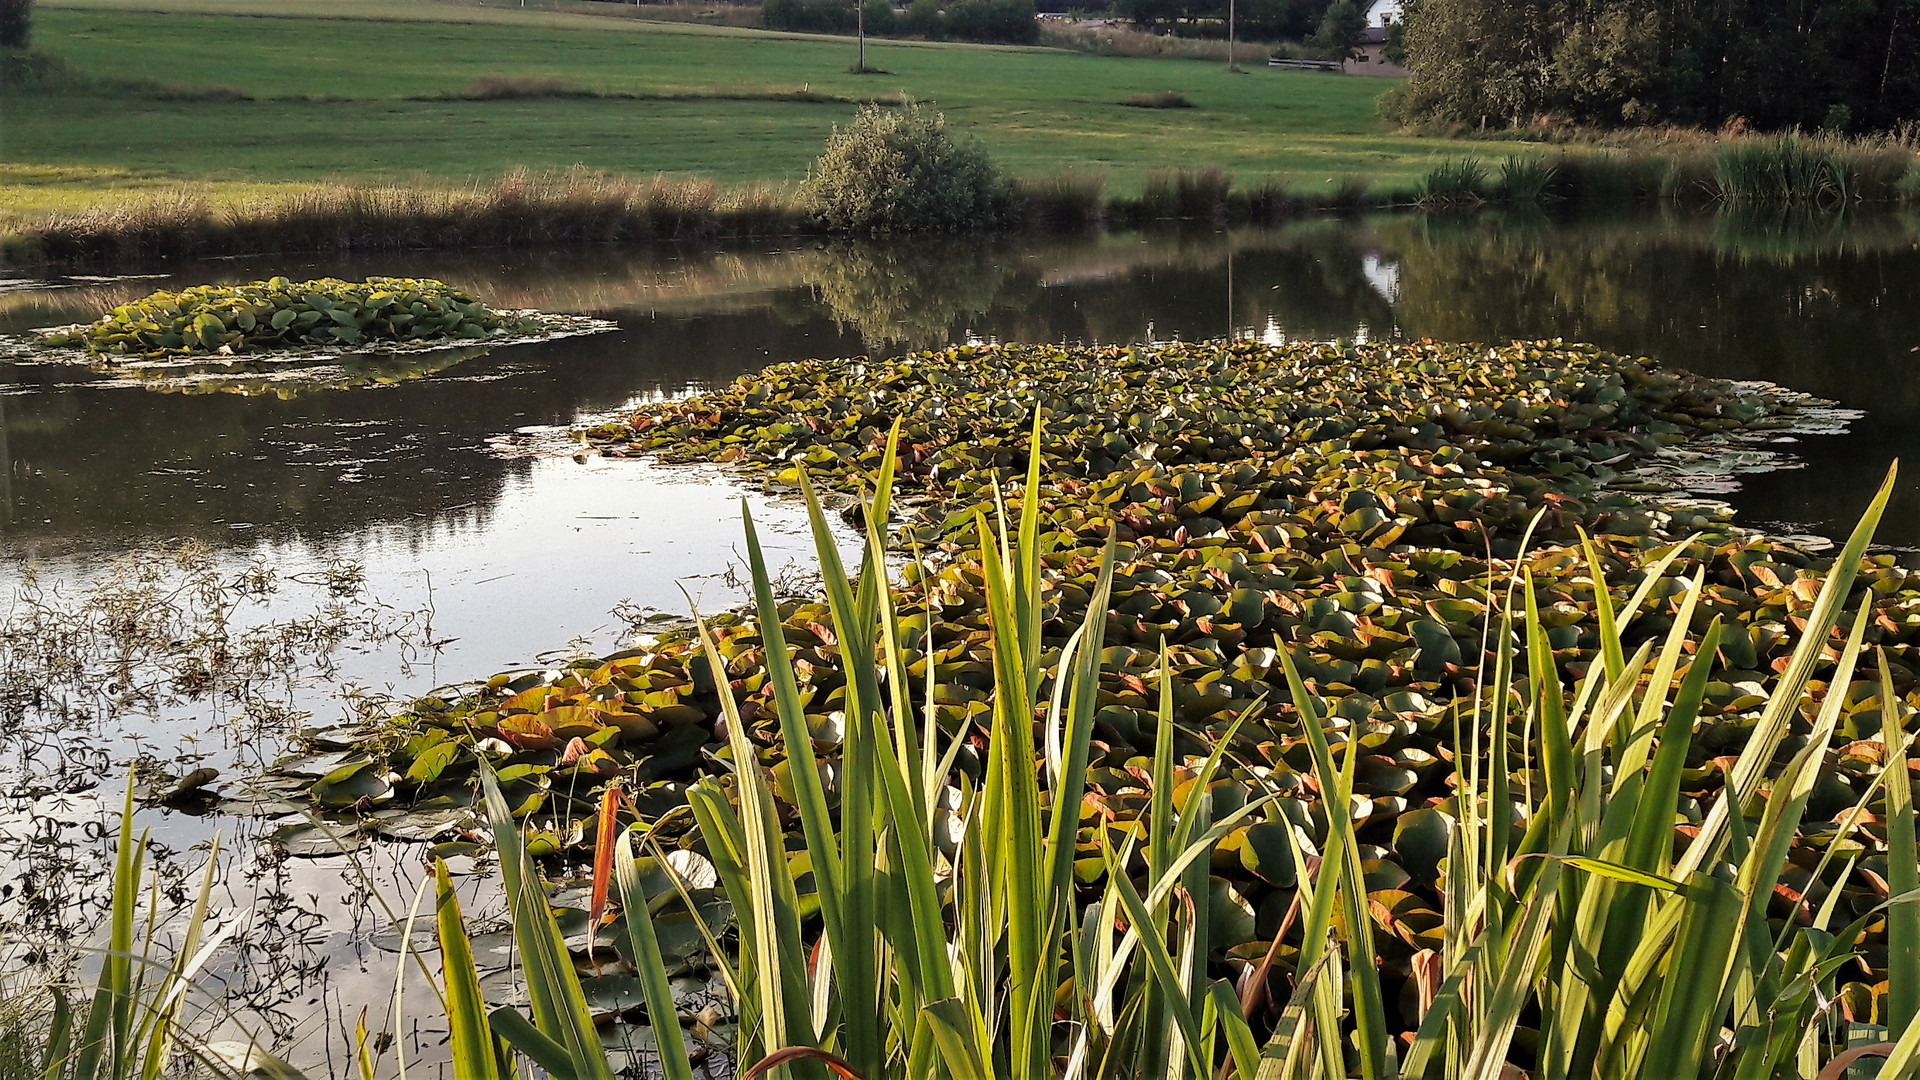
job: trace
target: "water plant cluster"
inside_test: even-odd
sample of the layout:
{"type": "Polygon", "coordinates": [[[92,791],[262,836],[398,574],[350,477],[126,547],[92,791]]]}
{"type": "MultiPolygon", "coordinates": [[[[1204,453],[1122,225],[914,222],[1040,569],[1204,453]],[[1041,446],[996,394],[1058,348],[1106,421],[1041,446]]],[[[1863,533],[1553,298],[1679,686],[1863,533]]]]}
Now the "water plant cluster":
{"type": "Polygon", "coordinates": [[[409,345],[494,338],[541,332],[549,327],[537,314],[496,311],[477,298],[438,280],[374,277],[358,283],[331,278],[299,282],[279,277],[235,286],[198,285],[178,292],[162,291],[114,309],[93,323],[44,334],[43,344],[84,348],[90,356],[160,358],[319,346],[409,345]]]}
{"type": "MultiPolygon", "coordinates": [[[[765,587],[753,613],[727,613],[602,659],[495,679],[462,695],[425,699],[309,774],[320,804],[374,826],[472,807],[475,773],[490,770],[533,852],[602,853],[614,823],[638,820],[656,843],[725,859],[695,792],[752,754],[765,764],[800,919],[831,905],[811,799],[829,816],[863,779],[846,753],[879,677],[896,712],[926,718],[913,753],[928,789],[924,827],[946,859],[965,841],[959,799],[1008,769],[1005,628],[993,594],[1014,545],[982,540],[982,519],[1017,497],[1019,550],[1032,549],[1032,632],[1022,639],[1037,716],[1088,679],[1083,798],[1058,842],[1084,901],[1169,861],[1126,843],[1201,795],[1217,828],[1185,893],[1207,914],[1196,970],[1264,982],[1277,969],[1304,983],[1324,952],[1300,935],[1303,869],[1347,846],[1355,860],[1345,894],[1369,932],[1347,946],[1382,987],[1371,1024],[1412,1033],[1433,1003],[1435,955],[1457,960],[1470,931],[1447,921],[1457,837],[1479,816],[1505,860],[1507,829],[1531,825],[1562,768],[1539,744],[1539,702],[1565,696],[1563,719],[1624,678],[1624,698],[1693,675],[1659,827],[1703,828],[1731,788],[1745,797],[1809,752],[1821,759],[1772,893],[1756,915],[1776,931],[1808,916],[1804,901],[1865,918],[1888,898],[1886,833],[1848,808],[1874,807],[1889,760],[1886,703],[1912,691],[1920,593],[1907,570],[1854,546],[1839,597],[1820,598],[1830,566],[1788,545],[1736,530],[1715,511],[1645,502],[1636,467],[1683,443],[1706,448],[1795,423],[1792,398],[1562,343],[1268,347],[1244,342],[1105,349],[1011,346],[774,366],[713,394],[656,406],[587,433],[603,452],[733,464],[775,490],[865,492],[878,474],[900,495],[851,513],[863,528],[891,520],[893,549],[906,555],[884,633],[899,651],[875,677],[834,593],[846,572],[827,563],[828,598],[780,601],[765,587]],[[1856,612],[1861,640],[1886,655],[1886,692],[1804,641],[1810,619],[1856,612]],[[1811,744],[1809,717],[1778,704],[1785,675],[1827,693],[1830,726],[1811,744]],[[1327,775],[1317,742],[1343,756],[1344,782],[1327,775]],[[1498,773],[1499,795],[1461,800],[1498,773]],[[616,778],[625,803],[599,795],[616,778]]],[[[1885,918],[1867,917],[1862,961],[1824,971],[1828,997],[1862,1022],[1880,1016],[1886,994],[1885,918]]],[[[1066,750],[1050,735],[1013,752],[1026,776],[1055,775],[1066,750]]],[[[692,911],[711,898],[673,916],[682,945],[699,950],[692,911]]]]}
{"type": "Polygon", "coordinates": [[[1753,207],[1837,210],[1865,203],[1891,204],[1912,201],[1920,190],[1920,162],[1910,138],[1852,138],[1792,132],[1768,137],[1678,138],[1646,145],[1506,157],[1496,168],[1480,156],[1453,157],[1433,167],[1418,183],[1411,200],[1426,207],[1456,207],[1487,202],[1528,203],[1549,200],[1623,200],[1668,202],[1692,206],[1753,207]]]}

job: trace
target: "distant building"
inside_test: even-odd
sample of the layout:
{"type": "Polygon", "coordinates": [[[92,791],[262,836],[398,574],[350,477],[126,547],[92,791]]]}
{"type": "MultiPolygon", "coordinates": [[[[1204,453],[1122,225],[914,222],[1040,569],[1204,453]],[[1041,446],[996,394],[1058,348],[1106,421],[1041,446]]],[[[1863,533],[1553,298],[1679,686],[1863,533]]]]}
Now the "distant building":
{"type": "Polygon", "coordinates": [[[1401,18],[1401,0],[1373,0],[1366,13],[1367,24],[1354,45],[1359,56],[1344,63],[1341,69],[1348,74],[1371,76],[1402,77],[1406,75],[1405,69],[1400,65],[1388,61],[1383,54],[1388,34],[1388,28],[1401,18]]]}
{"type": "Polygon", "coordinates": [[[1373,0],[1367,11],[1367,26],[1371,28],[1384,29],[1401,18],[1401,0],[1373,0]]]}

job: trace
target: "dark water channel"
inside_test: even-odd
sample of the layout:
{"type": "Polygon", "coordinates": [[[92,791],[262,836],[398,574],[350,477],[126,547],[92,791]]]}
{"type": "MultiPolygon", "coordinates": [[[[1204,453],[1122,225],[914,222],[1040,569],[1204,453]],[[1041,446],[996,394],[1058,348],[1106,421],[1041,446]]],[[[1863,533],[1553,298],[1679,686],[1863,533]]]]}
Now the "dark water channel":
{"type": "MultiPolygon", "coordinates": [[[[212,262],[128,280],[0,284],[0,333],[81,320],[161,286],[286,276],[398,274],[445,277],[500,305],[596,315],[618,323],[614,332],[475,355],[433,373],[390,366],[141,381],[56,365],[0,365],[0,610],[19,618],[23,594],[74,605],[130,555],[196,543],[205,572],[237,578],[256,564],[272,567],[280,587],[239,618],[263,623],[352,594],[346,618],[367,631],[335,648],[323,677],[287,680],[264,698],[189,697],[30,715],[0,741],[0,920],[36,939],[84,930],[98,908],[102,838],[126,760],[140,753],[176,771],[207,763],[236,775],[282,751],[296,726],[340,721],[343,682],[372,695],[402,695],[528,663],[571,642],[605,649],[624,638],[632,610],[732,604],[739,491],[719,473],[576,456],[566,430],[636,403],[698,391],[777,361],[982,340],[1107,342],[1242,335],[1268,340],[1567,337],[1727,378],[1772,380],[1864,412],[1850,433],[1789,446],[1803,467],[1747,477],[1727,498],[1748,523],[1828,535],[1846,531],[1894,456],[1920,466],[1920,218],[1481,217],[1320,219],[1276,230],[983,243],[777,244],[731,251],[504,253],[212,262]]],[[[395,935],[372,895],[405,907],[420,878],[418,849],[367,849],[359,865],[273,855],[258,818],[149,812],[165,867],[191,867],[215,828],[227,834],[220,907],[253,920],[237,952],[216,966],[208,1023],[260,1033],[316,1073],[342,1074],[344,1038],[367,1002],[377,1031],[395,978],[395,935]]],[[[1920,550],[1920,486],[1903,484],[1880,536],[1894,548],[1920,550]]],[[[772,524],[777,563],[803,550],[794,507],[759,500],[755,517],[772,524]]],[[[404,1023],[402,1045],[434,1059],[432,1024],[404,1023]]]]}

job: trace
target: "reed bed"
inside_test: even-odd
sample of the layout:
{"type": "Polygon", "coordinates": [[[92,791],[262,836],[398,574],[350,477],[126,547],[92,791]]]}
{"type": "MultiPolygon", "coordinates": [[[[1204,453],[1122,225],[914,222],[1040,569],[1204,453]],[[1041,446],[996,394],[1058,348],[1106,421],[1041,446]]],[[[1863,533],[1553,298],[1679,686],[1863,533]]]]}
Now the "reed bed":
{"type": "Polygon", "coordinates": [[[1527,202],[1544,200],[1673,202],[1684,205],[1807,206],[1829,209],[1859,203],[1910,203],[1920,198],[1920,151],[1910,130],[1882,136],[1852,138],[1825,133],[1760,136],[1662,130],[1557,152],[1549,157],[1509,157],[1496,178],[1467,176],[1469,158],[1445,161],[1424,177],[1415,201],[1427,205],[1454,205],[1486,199],[1527,202]]]}
{"type": "MultiPolygon", "coordinates": [[[[709,180],[662,177],[636,181],[577,169],[558,173],[518,171],[492,183],[463,188],[321,184],[272,201],[236,206],[216,206],[201,189],[188,188],[14,224],[12,233],[0,232],[0,264],[136,264],[144,260],[207,257],[259,252],[335,252],[628,244],[830,233],[784,185],[728,187],[709,180]]],[[[1317,210],[1353,208],[1390,202],[1356,179],[1320,192],[1296,193],[1272,178],[1239,188],[1218,168],[1157,173],[1139,197],[1109,194],[1103,174],[1070,172],[1009,182],[1007,225],[1042,232],[1077,231],[1103,224],[1136,225],[1165,220],[1276,222],[1317,210]]]]}
{"type": "Polygon", "coordinates": [[[215,208],[201,193],[190,190],[48,218],[11,238],[3,251],[12,260],[102,261],[211,256],[259,251],[368,251],[443,248],[538,246],[664,241],[801,232],[808,224],[785,187],[770,185],[724,188],[710,180],[661,177],[633,181],[577,169],[558,174],[518,171],[490,184],[461,189],[332,185],[314,187],[270,203],[215,208]]]}
{"type": "Polygon", "coordinates": [[[1025,221],[1031,229],[1050,232],[1081,231],[1097,227],[1104,221],[1106,204],[1103,198],[1106,182],[1104,175],[1064,171],[1036,179],[1016,179],[1013,185],[1013,203],[1023,208],[1025,221]]]}

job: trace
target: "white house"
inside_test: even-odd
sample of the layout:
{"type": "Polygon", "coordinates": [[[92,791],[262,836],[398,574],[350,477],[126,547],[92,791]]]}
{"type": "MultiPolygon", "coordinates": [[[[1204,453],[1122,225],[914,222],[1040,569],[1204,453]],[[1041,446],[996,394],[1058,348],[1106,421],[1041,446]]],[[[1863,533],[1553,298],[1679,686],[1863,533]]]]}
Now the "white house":
{"type": "Polygon", "coordinates": [[[1389,27],[1401,19],[1401,0],[1373,0],[1366,12],[1366,27],[1355,44],[1357,56],[1344,62],[1341,69],[1348,74],[1397,77],[1406,75],[1403,68],[1387,60],[1383,54],[1389,27]]]}

